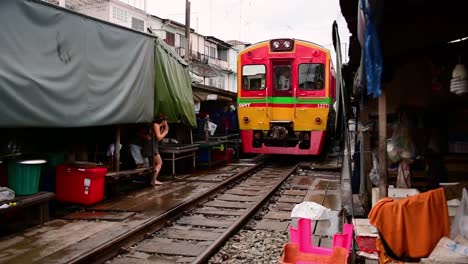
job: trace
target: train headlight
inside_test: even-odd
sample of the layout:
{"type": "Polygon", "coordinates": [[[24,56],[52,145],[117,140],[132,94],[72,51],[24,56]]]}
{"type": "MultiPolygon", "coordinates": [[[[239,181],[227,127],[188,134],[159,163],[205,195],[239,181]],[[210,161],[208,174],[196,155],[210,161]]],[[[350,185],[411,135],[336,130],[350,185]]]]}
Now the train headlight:
{"type": "Polygon", "coordinates": [[[317,124],[321,124],[322,122],[321,118],[319,117],[318,116],[315,120],[316,125],[317,124]]]}
{"type": "Polygon", "coordinates": [[[243,119],[244,123],[248,123],[249,122],[249,118],[245,116],[243,119]]]}
{"type": "Polygon", "coordinates": [[[293,49],[294,45],[294,39],[274,39],[270,40],[270,47],[271,51],[275,52],[279,52],[290,51],[293,49]]]}
{"type": "Polygon", "coordinates": [[[279,41],[274,41],[272,44],[275,49],[277,49],[281,46],[280,45],[279,41]]]}

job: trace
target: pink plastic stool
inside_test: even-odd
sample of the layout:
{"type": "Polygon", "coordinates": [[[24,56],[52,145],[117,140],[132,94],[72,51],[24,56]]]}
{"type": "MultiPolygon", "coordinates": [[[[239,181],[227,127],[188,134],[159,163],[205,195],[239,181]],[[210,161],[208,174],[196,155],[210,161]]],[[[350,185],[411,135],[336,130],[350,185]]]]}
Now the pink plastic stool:
{"type": "MultiPolygon", "coordinates": [[[[304,253],[309,253],[321,255],[331,255],[334,249],[330,248],[325,248],[321,247],[313,246],[312,242],[311,221],[310,219],[300,218],[297,224],[297,228],[290,227],[290,242],[298,244],[300,251],[304,253]]],[[[343,234],[335,234],[333,238],[333,248],[339,247],[346,249],[347,254],[345,255],[348,257],[352,241],[353,231],[353,224],[345,224],[343,227],[343,234]]]]}

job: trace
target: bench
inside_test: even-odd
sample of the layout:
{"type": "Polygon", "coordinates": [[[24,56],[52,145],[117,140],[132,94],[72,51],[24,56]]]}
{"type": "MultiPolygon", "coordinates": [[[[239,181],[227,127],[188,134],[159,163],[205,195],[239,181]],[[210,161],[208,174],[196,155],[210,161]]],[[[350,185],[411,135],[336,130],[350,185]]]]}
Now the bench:
{"type": "Polygon", "coordinates": [[[123,187],[122,184],[118,184],[118,182],[132,179],[133,178],[144,176],[151,174],[153,172],[152,168],[138,168],[136,169],[124,170],[117,172],[108,172],[105,177],[106,191],[107,195],[113,195],[119,193],[123,187]]]}
{"type": "Polygon", "coordinates": [[[131,178],[137,176],[143,176],[152,173],[152,168],[136,168],[138,169],[125,170],[117,172],[108,172],[105,177],[107,183],[114,182],[119,180],[131,178]]]}
{"type": "Polygon", "coordinates": [[[0,202],[0,204],[8,203],[12,202],[17,204],[15,206],[11,206],[0,210],[0,235],[21,231],[31,226],[42,224],[50,220],[49,202],[55,198],[55,194],[48,192],[40,192],[32,195],[18,196],[12,200],[0,202]]]}

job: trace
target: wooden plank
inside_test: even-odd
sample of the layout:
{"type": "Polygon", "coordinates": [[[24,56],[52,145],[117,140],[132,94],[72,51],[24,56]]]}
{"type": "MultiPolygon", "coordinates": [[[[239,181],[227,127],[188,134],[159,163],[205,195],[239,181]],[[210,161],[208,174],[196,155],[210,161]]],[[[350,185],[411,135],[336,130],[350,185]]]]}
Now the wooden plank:
{"type": "Polygon", "coordinates": [[[288,211],[288,212],[292,211],[293,207],[294,209],[295,204],[293,203],[276,203],[271,205],[272,207],[273,205],[275,209],[283,211],[288,211]]]}
{"type": "Polygon", "coordinates": [[[282,221],[267,219],[263,219],[256,223],[256,229],[264,230],[279,231],[287,231],[287,229],[289,225],[289,221],[282,221]]]}
{"type": "Polygon", "coordinates": [[[262,217],[265,219],[271,219],[286,220],[290,220],[291,218],[291,213],[287,211],[270,211],[264,216],[262,217]]]}
{"type": "MultiPolygon", "coordinates": [[[[29,207],[48,203],[51,200],[55,198],[55,194],[54,193],[46,192],[40,192],[35,194],[27,196],[18,196],[14,199],[8,202],[16,202],[16,206],[11,206],[7,208],[3,209],[0,209],[0,214],[8,212],[14,210],[23,209],[29,207]]],[[[41,218],[46,219],[49,217],[44,215],[44,216],[41,218]]]]}
{"type": "Polygon", "coordinates": [[[186,239],[191,240],[212,241],[216,240],[219,236],[221,234],[213,232],[209,232],[205,230],[184,230],[169,228],[162,230],[162,232],[158,235],[161,237],[175,239],[183,240],[186,239]]]}
{"type": "Polygon", "coordinates": [[[236,202],[218,201],[211,201],[207,203],[204,205],[213,207],[230,208],[241,208],[245,209],[250,208],[253,204],[254,203],[242,202],[236,202]]]}
{"type": "Polygon", "coordinates": [[[286,190],[282,193],[285,195],[301,196],[305,196],[307,192],[306,190],[286,190]]]}
{"type": "Polygon", "coordinates": [[[228,216],[240,216],[244,214],[246,210],[244,209],[231,210],[225,209],[223,210],[218,208],[212,207],[202,207],[204,208],[197,209],[194,213],[208,215],[228,216]]]}
{"type": "Polygon", "coordinates": [[[139,168],[137,169],[127,170],[116,172],[110,172],[106,174],[106,177],[115,178],[121,177],[124,176],[140,175],[144,175],[152,172],[152,169],[150,168],[139,168]]]}
{"type": "Polygon", "coordinates": [[[384,89],[382,89],[382,93],[378,100],[379,108],[378,110],[379,114],[379,171],[380,175],[379,188],[379,198],[387,197],[387,187],[388,189],[387,182],[387,116],[386,93],[384,89]]]}
{"type": "Polygon", "coordinates": [[[197,215],[195,216],[184,217],[176,221],[179,225],[203,226],[207,227],[211,227],[226,228],[231,226],[235,221],[235,219],[212,219],[197,215]]]}
{"type": "Polygon", "coordinates": [[[300,203],[305,199],[302,197],[295,196],[292,196],[288,197],[280,197],[277,202],[282,203],[292,203],[296,204],[300,203]]]}
{"type": "Polygon", "coordinates": [[[230,189],[225,192],[225,194],[241,195],[248,196],[258,196],[266,192],[252,191],[247,191],[235,189],[230,189]]]}
{"type": "Polygon", "coordinates": [[[207,246],[202,246],[195,243],[181,242],[163,242],[157,239],[153,240],[145,240],[134,249],[136,250],[150,253],[154,253],[170,255],[194,256],[194,257],[199,255],[205,250],[207,246]]]}
{"type": "Polygon", "coordinates": [[[259,201],[260,197],[258,196],[247,196],[235,195],[227,194],[223,194],[215,198],[218,200],[229,201],[235,201],[250,202],[254,202],[259,201]]]}
{"type": "Polygon", "coordinates": [[[134,212],[112,212],[98,211],[94,211],[92,212],[78,212],[66,215],[67,216],[62,217],[63,219],[76,220],[92,220],[113,221],[122,221],[134,215],[136,213],[134,212]]]}

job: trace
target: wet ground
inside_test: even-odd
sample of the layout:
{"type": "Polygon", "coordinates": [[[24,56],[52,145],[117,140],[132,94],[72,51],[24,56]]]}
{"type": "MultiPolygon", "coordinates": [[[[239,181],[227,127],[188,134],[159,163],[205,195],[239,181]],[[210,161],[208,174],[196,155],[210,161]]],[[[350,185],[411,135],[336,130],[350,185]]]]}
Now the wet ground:
{"type": "MultiPolygon", "coordinates": [[[[88,250],[98,248],[108,241],[122,236],[170,209],[190,199],[225,179],[250,168],[253,164],[246,163],[242,164],[232,164],[225,167],[208,170],[201,173],[177,175],[175,179],[167,178],[164,184],[155,188],[142,186],[137,190],[127,192],[90,207],[85,208],[62,216],[41,226],[35,227],[20,233],[0,238],[0,263],[66,263],[71,262],[88,250]]],[[[318,200],[323,199],[323,190],[328,188],[327,195],[324,200],[324,205],[335,211],[340,210],[342,205],[346,208],[350,206],[349,202],[342,203],[342,200],[350,200],[345,192],[340,195],[340,186],[349,185],[349,182],[329,181],[320,181],[312,180],[305,173],[304,177],[297,177],[294,184],[303,186],[307,189],[314,185],[314,191],[310,192],[307,200],[318,200]]],[[[327,233],[337,231],[332,222],[330,226],[321,228],[327,233]]],[[[306,167],[313,168],[313,163],[306,163],[306,167]]],[[[292,162],[292,160],[284,160],[284,162],[292,162]]]]}

